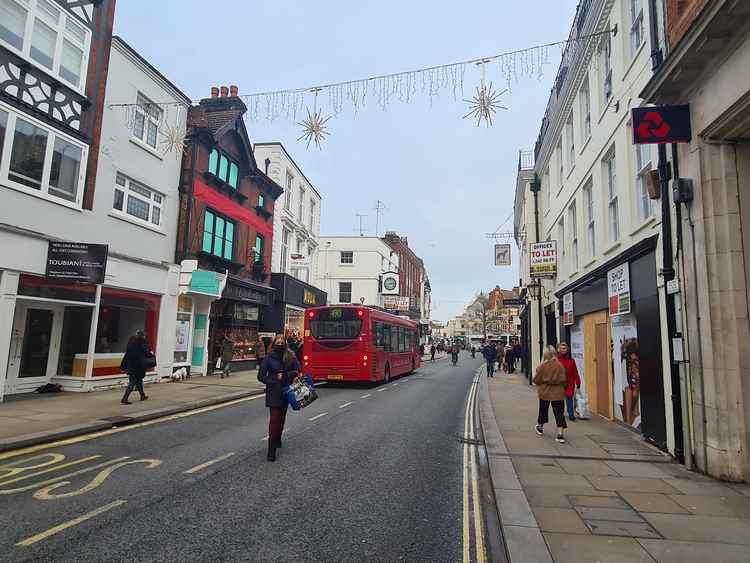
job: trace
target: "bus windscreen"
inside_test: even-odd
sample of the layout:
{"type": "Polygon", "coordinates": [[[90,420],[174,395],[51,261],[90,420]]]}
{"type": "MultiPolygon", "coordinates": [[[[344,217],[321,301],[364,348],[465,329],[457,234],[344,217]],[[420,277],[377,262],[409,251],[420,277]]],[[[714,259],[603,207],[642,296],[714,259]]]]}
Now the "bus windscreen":
{"type": "Polygon", "coordinates": [[[359,336],[362,326],[362,318],[355,309],[343,308],[331,308],[317,311],[314,318],[310,319],[309,325],[312,337],[318,340],[354,339],[359,336]]]}

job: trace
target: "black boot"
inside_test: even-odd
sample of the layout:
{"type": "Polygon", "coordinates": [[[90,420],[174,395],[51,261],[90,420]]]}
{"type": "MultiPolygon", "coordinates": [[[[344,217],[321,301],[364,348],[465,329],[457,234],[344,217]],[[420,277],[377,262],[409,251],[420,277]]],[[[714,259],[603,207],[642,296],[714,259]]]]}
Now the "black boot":
{"type": "Polygon", "coordinates": [[[281,449],[282,447],[282,442],[280,438],[276,441],[276,447],[277,449],[281,449]]]}
{"type": "Polygon", "coordinates": [[[267,456],[267,460],[272,462],[276,460],[276,444],[269,440],[269,443],[267,456]]]}
{"type": "Polygon", "coordinates": [[[130,392],[126,390],[126,391],[122,398],[121,403],[126,405],[131,404],[128,399],[129,399],[130,392]]]}

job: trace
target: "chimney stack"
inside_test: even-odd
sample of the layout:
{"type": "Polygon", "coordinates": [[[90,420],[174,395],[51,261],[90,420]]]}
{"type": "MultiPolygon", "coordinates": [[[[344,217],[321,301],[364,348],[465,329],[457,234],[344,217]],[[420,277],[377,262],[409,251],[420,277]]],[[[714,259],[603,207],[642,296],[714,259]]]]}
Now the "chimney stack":
{"type": "Polygon", "coordinates": [[[230,85],[230,96],[235,97],[239,96],[238,95],[238,86],[236,85],[230,85]]]}
{"type": "Polygon", "coordinates": [[[211,86],[211,98],[218,98],[219,96],[219,89],[217,86],[213,86],[212,88],[211,86]]]}
{"type": "Polygon", "coordinates": [[[228,90],[227,86],[221,86],[220,90],[221,94],[221,98],[229,96],[228,95],[229,90],[228,90]]]}

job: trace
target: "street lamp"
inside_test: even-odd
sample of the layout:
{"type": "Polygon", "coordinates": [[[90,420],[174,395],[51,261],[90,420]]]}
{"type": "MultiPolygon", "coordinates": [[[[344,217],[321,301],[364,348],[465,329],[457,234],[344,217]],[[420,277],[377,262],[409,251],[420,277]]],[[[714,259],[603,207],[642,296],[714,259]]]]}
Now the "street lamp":
{"type": "Polygon", "coordinates": [[[533,279],[526,286],[528,291],[530,295],[534,300],[538,300],[541,295],[541,282],[537,279],[533,279]]]}

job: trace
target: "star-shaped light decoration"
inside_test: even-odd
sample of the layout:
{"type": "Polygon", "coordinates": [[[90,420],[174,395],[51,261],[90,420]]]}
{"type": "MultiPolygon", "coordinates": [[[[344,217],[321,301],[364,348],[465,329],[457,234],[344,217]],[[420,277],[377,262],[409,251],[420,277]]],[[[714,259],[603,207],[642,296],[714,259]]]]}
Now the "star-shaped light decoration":
{"type": "Polygon", "coordinates": [[[162,137],[159,145],[164,155],[170,152],[175,151],[177,159],[181,158],[185,143],[186,132],[178,127],[168,124],[166,124],[160,131],[162,137]]]}
{"type": "Polygon", "coordinates": [[[481,85],[476,88],[476,95],[469,99],[462,100],[468,103],[470,111],[464,116],[464,119],[469,117],[476,118],[478,127],[484,119],[486,127],[492,126],[492,118],[498,109],[508,109],[507,107],[500,105],[500,100],[502,95],[507,92],[507,89],[499,93],[494,91],[491,81],[488,86],[483,80],[481,85]]]}
{"type": "Polygon", "coordinates": [[[307,112],[307,118],[298,124],[303,128],[303,133],[297,140],[307,140],[306,148],[308,149],[311,141],[321,150],[321,143],[330,134],[327,130],[326,124],[331,118],[331,116],[323,118],[322,111],[315,108],[311,111],[308,107],[307,112]]]}

